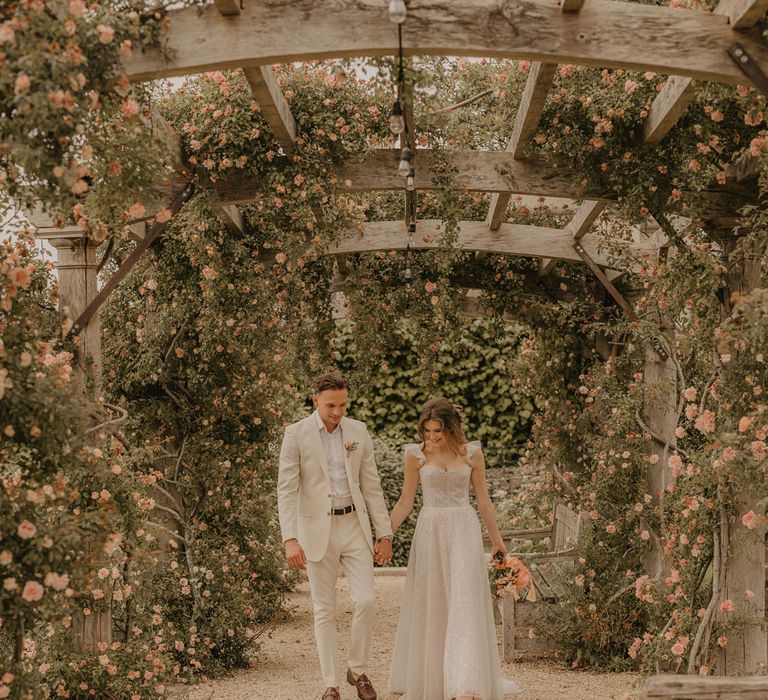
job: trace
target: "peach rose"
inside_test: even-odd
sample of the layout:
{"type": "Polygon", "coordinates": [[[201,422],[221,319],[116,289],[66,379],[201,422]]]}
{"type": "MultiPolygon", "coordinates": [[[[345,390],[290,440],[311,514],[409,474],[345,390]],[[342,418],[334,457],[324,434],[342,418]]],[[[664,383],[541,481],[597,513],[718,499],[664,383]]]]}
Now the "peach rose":
{"type": "Polygon", "coordinates": [[[22,598],[28,602],[34,602],[38,601],[43,597],[44,589],[40,583],[36,581],[27,581],[24,586],[22,593],[22,598]]]}

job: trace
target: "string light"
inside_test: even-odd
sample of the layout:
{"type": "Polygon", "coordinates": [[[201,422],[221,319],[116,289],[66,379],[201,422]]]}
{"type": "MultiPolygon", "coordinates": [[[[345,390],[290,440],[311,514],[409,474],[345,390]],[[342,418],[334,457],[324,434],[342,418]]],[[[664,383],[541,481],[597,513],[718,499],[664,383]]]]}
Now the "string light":
{"type": "Polygon", "coordinates": [[[406,20],[407,9],[404,0],[390,0],[388,12],[390,21],[397,24],[401,24],[406,20]]]}
{"type": "Polygon", "coordinates": [[[405,131],[405,121],[401,103],[399,98],[393,103],[390,118],[390,130],[396,137],[405,131]]]}
{"type": "Polygon", "coordinates": [[[415,172],[413,168],[411,168],[409,173],[406,178],[406,191],[415,191],[415,172]]]}
{"type": "Polygon", "coordinates": [[[402,176],[407,178],[410,174],[412,169],[411,165],[412,155],[411,149],[407,145],[402,148],[400,162],[398,167],[398,171],[402,176]]]}

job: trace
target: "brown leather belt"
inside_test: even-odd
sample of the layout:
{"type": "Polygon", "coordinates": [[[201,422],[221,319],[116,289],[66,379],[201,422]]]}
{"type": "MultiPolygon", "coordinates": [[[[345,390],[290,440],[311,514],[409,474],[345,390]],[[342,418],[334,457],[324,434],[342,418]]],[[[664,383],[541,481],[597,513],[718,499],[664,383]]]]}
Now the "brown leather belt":
{"type": "Polygon", "coordinates": [[[331,513],[334,515],[342,515],[350,513],[356,510],[355,504],[350,504],[350,505],[340,508],[331,509],[331,513]]]}

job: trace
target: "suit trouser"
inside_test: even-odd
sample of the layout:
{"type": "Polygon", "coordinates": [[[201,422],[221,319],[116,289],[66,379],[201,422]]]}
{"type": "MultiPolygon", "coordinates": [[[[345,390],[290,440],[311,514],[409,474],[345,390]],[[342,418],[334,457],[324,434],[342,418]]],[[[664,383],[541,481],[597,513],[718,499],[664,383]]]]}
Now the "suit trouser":
{"type": "Polygon", "coordinates": [[[336,584],[341,566],[346,574],[350,596],[355,608],[351,624],[351,635],[348,666],[356,674],[366,673],[373,628],[375,609],[375,599],[372,552],[360,525],[357,513],[353,512],[345,515],[331,516],[331,528],[327,550],[323,558],[316,562],[308,562],[308,574],[313,604],[315,633],[322,675],[326,687],[339,687],[337,666],[338,648],[336,622],[336,584]]]}

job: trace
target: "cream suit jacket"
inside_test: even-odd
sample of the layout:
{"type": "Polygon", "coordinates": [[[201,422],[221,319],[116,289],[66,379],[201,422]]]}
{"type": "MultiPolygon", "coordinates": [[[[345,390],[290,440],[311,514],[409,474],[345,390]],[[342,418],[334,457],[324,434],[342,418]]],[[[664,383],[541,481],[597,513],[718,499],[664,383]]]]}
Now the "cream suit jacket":
{"type": "MultiPolygon", "coordinates": [[[[281,448],[277,491],[279,519],[283,541],[296,538],[304,550],[309,561],[320,561],[326,552],[331,528],[331,490],[325,453],[314,415],[310,416],[286,427],[281,448]]],[[[373,549],[372,522],[378,538],[393,534],[375,461],[372,441],[364,423],[344,416],[340,423],[344,446],[344,460],[351,493],[360,524],[369,546],[373,549]],[[346,446],[355,443],[355,448],[347,451],[346,446]]]]}

